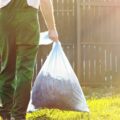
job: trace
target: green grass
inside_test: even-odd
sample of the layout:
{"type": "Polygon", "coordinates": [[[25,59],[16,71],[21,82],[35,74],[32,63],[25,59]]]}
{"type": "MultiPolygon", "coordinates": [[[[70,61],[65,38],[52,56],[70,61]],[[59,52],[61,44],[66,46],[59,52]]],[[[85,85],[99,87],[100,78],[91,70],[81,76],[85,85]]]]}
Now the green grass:
{"type": "Polygon", "coordinates": [[[120,94],[117,93],[120,93],[120,90],[115,91],[111,91],[113,90],[107,88],[102,89],[98,89],[98,88],[96,89],[88,89],[84,90],[85,95],[87,95],[87,102],[90,109],[90,113],[75,112],[71,111],[64,111],[56,109],[42,109],[32,113],[28,113],[26,117],[27,119],[28,120],[120,120],[120,94]]]}
{"type": "Polygon", "coordinates": [[[37,112],[29,113],[27,115],[27,119],[30,120],[120,120],[120,96],[111,90],[107,88],[103,88],[105,89],[96,89],[92,90],[90,89],[85,91],[84,89],[85,94],[87,94],[87,102],[90,109],[90,113],[75,112],[71,111],[64,111],[56,109],[44,109],[36,111],[37,112]]]}
{"type": "Polygon", "coordinates": [[[38,111],[34,112],[31,114],[27,114],[27,119],[30,120],[85,120],[83,119],[88,120],[89,116],[89,114],[87,113],[74,112],[70,111],[63,111],[56,109],[50,109],[52,110],[46,109],[45,109],[38,111]]]}
{"type": "Polygon", "coordinates": [[[91,111],[90,116],[90,120],[120,120],[120,97],[118,96],[114,96],[116,97],[110,97],[98,99],[94,99],[94,98],[90,100],[88,100],[88,103],[91,111]]]}

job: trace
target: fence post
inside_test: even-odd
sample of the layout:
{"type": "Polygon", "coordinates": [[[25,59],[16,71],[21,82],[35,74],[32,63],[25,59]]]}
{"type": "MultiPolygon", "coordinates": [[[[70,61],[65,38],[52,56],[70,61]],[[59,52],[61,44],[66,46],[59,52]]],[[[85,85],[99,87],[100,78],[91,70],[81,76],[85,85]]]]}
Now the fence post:
{"type": "Polygon", "coordinates": [[[76,18],[77,22],[76,20],[77,25],[76,23],[77,35],[77,75],[79,79],[81,78],[80,75],[81,72],[80,71],[82,67],[81,64],[81,26],[80,28],[81,24],[80,17],[81,17],[80,14],[80,0],[77,0],[76,4],[77,10],[76,9],[77,14],[76,18]]]}

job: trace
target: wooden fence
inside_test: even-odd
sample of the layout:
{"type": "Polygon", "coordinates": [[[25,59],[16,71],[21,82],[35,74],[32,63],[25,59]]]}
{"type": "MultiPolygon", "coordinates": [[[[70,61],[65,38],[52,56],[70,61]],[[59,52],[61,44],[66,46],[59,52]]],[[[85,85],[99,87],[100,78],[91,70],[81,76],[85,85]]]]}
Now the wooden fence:
{"type": "Polygon", "coordinates": [[[80,67],[79,66],[78,72],[80,73],[80,77],[83,83],[83,84],[94,85],[109,85],[111,86],[119,83],[120,75],[120,53],[119,55],[120,47],[120,1],[118,0],[78,0],[78,4],[77,2],[78,8],[78,12],[77,16],[79,24],[78,33],[78,48],[79,54],[78,63],[80,67]]]}
{"type": "Polygon", "coordinates": [[[59,34],[61,40],[66,53],[82,85],[93,86],[109,85],[108,86],[118,85],[120,80],[120,53],[119,55],[120,49],[120,1],[118,0],[53,0],[54,3],[55,13],[56,22],[59,34]]]}

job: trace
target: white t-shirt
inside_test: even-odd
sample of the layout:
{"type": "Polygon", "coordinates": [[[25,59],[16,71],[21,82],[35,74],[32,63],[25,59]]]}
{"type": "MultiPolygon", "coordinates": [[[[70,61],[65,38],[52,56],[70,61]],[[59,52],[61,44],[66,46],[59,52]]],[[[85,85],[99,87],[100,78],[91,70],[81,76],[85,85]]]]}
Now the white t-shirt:
{"type": "MultiPolygon", "coordinates": [[[[39,9],[40,1],[41,0],[27,0],[27,3],[28,5],[33,7],[34,8],[39,9]]],[[[10,3],[11,0],[0,0],[0,8],[4,7],[5,6],[10,3]]]]}

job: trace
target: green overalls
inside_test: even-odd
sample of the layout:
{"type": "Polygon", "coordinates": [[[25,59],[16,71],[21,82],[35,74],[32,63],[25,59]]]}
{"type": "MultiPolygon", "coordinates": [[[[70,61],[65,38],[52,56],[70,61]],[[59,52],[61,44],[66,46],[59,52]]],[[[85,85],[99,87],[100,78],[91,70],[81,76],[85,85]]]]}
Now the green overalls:
{"type": "Polygon", "coordinates": [[[38,10],[34,8],[27,5],[27,0],[12,0],[9,4],[1,9],[0,10],[0,50],[1,60],[0,81],[0,96],[2,103],[2,107],[0,107],[0,115],[5,116],[5,117],[11,115],[17,119],[14,120],[20,120],[25,119],[26,111],[28,104],[30,96],[31,82],[33,75],[34,68],[38,46],[40,29],[39,31],[38,12],[38,10]]]}

